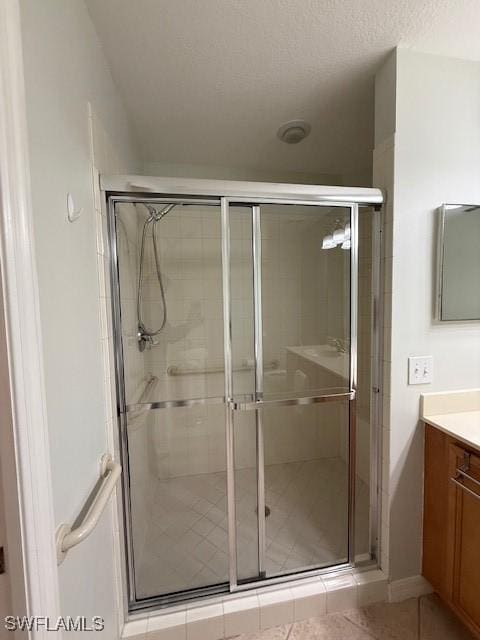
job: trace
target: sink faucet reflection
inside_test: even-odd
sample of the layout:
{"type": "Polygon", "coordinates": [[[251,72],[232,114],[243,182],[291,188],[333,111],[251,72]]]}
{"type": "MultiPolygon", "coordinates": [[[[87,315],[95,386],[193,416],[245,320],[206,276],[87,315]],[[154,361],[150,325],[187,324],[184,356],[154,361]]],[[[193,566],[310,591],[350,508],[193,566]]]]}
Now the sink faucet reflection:
{"type": "Polygon", "coordinates": [[[328,344],[336,349],[339,354],[347,353],[348,349],[348,341],[340,338],[329,337],[328,339],[327,337],[327,344],[328,344]]]}

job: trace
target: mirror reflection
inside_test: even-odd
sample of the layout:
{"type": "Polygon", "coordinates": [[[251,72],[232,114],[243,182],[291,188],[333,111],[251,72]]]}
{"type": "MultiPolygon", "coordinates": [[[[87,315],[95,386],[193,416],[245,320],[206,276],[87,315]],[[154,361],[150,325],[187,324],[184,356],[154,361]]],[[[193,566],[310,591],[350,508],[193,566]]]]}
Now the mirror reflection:
{"type": "Polygon", "coordinates": [[[480,294],[479,290],[480,274],[480,205],[452,205],[446,204],[441,209],[439,253],[438,296],[437,314],[439,320],[445,321],[480,320],[480,294]]]}

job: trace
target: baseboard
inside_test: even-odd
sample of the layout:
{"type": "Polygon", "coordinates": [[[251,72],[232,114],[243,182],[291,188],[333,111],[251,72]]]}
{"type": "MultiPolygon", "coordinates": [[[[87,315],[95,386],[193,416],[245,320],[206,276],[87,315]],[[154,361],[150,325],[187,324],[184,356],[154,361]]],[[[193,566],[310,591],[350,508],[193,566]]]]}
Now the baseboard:
{"type": "Polygon", "coordinates": [[[421,596],[432,592],[433,590],[428,581],[422,575],[418,575],[390,582],[388,590],[388,596],[389,602],[400,602],[409,598],[421,596]]]}

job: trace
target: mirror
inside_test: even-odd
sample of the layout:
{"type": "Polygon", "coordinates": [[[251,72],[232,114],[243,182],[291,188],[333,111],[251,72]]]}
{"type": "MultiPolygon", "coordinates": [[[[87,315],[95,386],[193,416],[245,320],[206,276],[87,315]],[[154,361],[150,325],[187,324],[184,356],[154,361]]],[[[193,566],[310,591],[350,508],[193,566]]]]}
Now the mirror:
{"type": "Polygon", "coordinates": [[[437,319],[441,321],[457,321],[480,320],[480,205],[464,205],[444,204],[440,209],[438,253],[437,305],[437,319]]]}

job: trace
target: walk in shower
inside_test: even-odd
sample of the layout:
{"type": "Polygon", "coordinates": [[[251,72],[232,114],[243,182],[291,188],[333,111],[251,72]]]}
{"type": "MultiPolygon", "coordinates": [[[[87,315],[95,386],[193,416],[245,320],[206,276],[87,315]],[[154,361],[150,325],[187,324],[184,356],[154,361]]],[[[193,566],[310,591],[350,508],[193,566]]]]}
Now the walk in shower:
{"type": "Polygon", "coordinates": [[[375,561],[378,550],[377,478],[379,390],[379,320],[376,314],[380,289],[379,253],[381,192],[370,189],[130,177],[103,178],[108,205],[119,429],[123,467],[126,574],[131,609],[161,605],[218,592],[236,591],[313,572],[375,561]]]}

